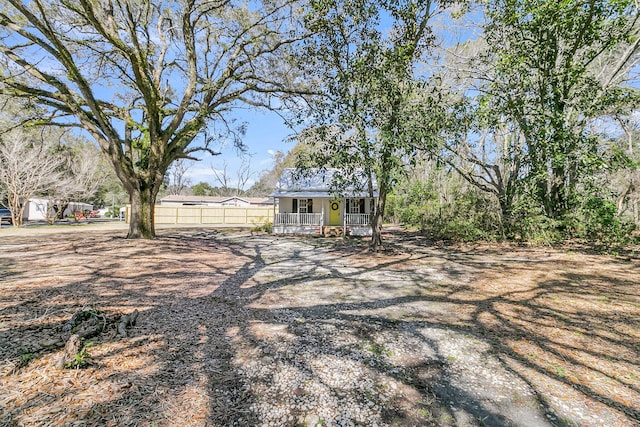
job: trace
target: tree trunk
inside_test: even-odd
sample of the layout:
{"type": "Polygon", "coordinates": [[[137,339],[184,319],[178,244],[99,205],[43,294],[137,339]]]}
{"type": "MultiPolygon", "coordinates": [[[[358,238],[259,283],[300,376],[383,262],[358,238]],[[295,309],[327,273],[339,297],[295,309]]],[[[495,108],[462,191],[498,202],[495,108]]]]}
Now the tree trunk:
{"type": "Polygon", "coordinates": [[[546,182],[546,191],[540,195],[542,198],[541,200],[545,209],[545,213],[548,218],[556,220],[561,220],[569,212],[570,196],[571,190],[566,182],[566,171],[561,167],[553,167],[549,172],[546,182]]]}
{"type": "Polygon", "coordinates": [[[24,208],[25,210],[26,203],[21,203],[19,196],[15,194],[11,194],[8,199],[9,199],[9,205],[8,207],[11,213],[12,219],[12,225],[16,227],[21,227],[23,224],[24,208]]]}
{"type": "Polygon", "coordinates": [[[386,203],[387,189],[385,183],[379,183],[379,196],[376,204],[376,208],[371,222],[372,230],[372,239],[370,243],[370,249],[373,251],[378,251],[383,249],[381,232],[382,234],[383,220],[386,203]]]}
{"type": "Polygon", "coordinates": [[[131,208],[130,213],[128,239],[135,239],[139,238],[148,239],[152,239],[156,237],[155,232],[154,209],[156,198],[156,192],[151,188],[143,188],[145,189],[132,191],[130,195],[130,200],[131,208]]]}
{"type": "Polygon", "coordinates": [[[512,198],[505,194],[499,194],[498,199],[500,208],[501,230],[502,236],[503,238],[512,237],[514,229],[513,224],[512,212],[513,208],[512,198]]]}
{"type": "Polygon", "coordinates": [[[48,200],[49,205],[46,212],[46,219],[49,225],[53,225],[56,221],[61,220],[65,211],[69,205],[69,201],[64,201],[58,200],[60,201],[48,200]]]}
{"type": "Polygon", "coordinates": [[[632,178],[627,184],[625,190],[617,199],[616,205],[617,209],[617,213],[618,217],[622,217],[622,215],[624,211],[624,205],[626,200],[630,193],[634,191],[635,190],[635,186],[632,178]]]}

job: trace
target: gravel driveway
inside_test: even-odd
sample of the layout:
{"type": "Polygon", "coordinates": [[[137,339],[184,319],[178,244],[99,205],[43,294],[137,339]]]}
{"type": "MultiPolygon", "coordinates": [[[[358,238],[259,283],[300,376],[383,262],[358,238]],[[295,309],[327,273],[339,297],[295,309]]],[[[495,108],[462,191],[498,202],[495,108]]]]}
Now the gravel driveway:
{"type": "Polygon", "coordinates": [[[508,247],[441,247],[402,231],[387,237],[388,250],[380,254],[366,253],[366,241],[288,237],[193,229],[161,230],[156,241],[128,241],[112,235],[115,230],[48,234],[44,240],[33,235],[0,236],[0,289],[6,297],[0,308],[1,373],[1,425],[153,425],[384,426],[457,425],[461,426],[638,425],[640,411],[638,357],[640,324],[628,320],[638,316],[638,261],[549,250],[508,247]],[[129,339],[106,334],[90,349],[95,365],[80,371],[56,371],[53,362],[62,349],[41,346],[77,308],[89,306],[111,314],[140,310],[139,322],[129,339]],[[573,283],[591,279],[591,292],[603,285],[618,306],[602,303],[571,317],[568,308],[579,296],[573,283]],[[26,352],[38,356],[26,366],[17,366],[16,359],[26,352]],[[611,310],[620,323],[604,324],[611,310]],[[606,345],[611,355],[599,350],[606,345]]]}

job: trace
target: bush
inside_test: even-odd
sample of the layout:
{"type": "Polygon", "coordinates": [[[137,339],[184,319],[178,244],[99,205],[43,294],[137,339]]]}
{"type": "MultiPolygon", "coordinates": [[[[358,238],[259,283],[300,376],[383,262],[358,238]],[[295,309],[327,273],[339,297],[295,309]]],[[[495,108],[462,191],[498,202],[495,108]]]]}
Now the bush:
{"type": "Polygon", "coordinates": [[[635,227],[633,223],[620,219],[615,203],[615,197],[597,195],[603,190],[596,188],[583,188],[581,193],[576,191],[571,200],[573,206],[568,213],[558,218],[549,217],[545,212],[543,204],[535,194],[529,194],[525,184],[503,223],[497,198],[470,185],[454,175],[435,171],[428,180],[401,183],[388,199],[386,221],[403,224],[410,227],[417,227],[434,239],[459,240],[466,241],[507,239],[528,242],[540,245],[553,245],[572,239],[583,239],[593,246],[607,249],[625,246],[632,242],[635,227]]]}
{"type": "Polygon", "coordinates": [[[617,209],[615,204],[601,197],[594,196],[585,200],[577,214],[571,217],[572,222],[572,231],[578,237],[587,239],[590,241],[598,243],[606,247],[624,246],[630,242],[632,233],[635,228],[634,223],[622,221],[618,216],[617,209]]]}
{"type": "Polygon", "coordinates": [[[459,194],[449,203],[440,203],[436,206],[438,215],[432,215],[424,218],[421,228],[433,238],[451,240],[467,241],[490,240],[496,240],[500,238],[499,220],[492,202],[489,198],[472,190],[459,194]]]}
{"type": "Polygon", "coordinates": [[[83,344],[82,348],[75,354],[74,359],[65,365],[65,368],[70,369],[77,369],[86,367],[92,364],[91,360],[91,356],[87,350],[93,346],[93,342],[88,342],[83,344]]]}
{"type": "Polygon", "coordinates": [[[273,224],[270,222],[263,223],[265,224],[254,226],[251,231],[254,232],[262,232],[271,233],[272,231],[273,224]]]}
{"type": "Polygon", "coordinates": [[[106,217],[109,218],[118,218],[119,216],[120,206],[111,206],[105,214],[106,217]]]}
{"type": "Polygon", "coordinates": [[[598,196],[591,196],[586,198],[574,211],[559,219],[550,218],[544,214],[541,208],[537,208],[525,199],[519,203],[515,212],[515,222],[518,226],[517,233],[520,239],[537,244],[543,244],[547,245],[556,244],[571,239],[583,239],[594,245],[607,248],[623,246],[630,242],[632,233],[635,227],[633,223],[624,222],[618,217],[616,207],[614,203],[598,196]]]}
{"type": "Polygon", "coordinates": [[[562,222],[548,217],[542,213],[534,212],[529,212],[529,214],[523,214],[519,219],[518,224],[519,232],[517,236],[520,240],[532,243],[536,245],[552,245],[558,243],[565,239],[565,234],[562,229],[562,222]]]}
{"type": "Polygon", "coordinates": [[[495,240],[501,238],[500,222],[497,212],[496,202],[473,188],[468,188],[458,185],[453,188],[448,201],[441,201],[442,197],[426,182],[417,182],[410,186],[407,191],[394,194],[390,199],[387,220],[418,228],[426,234],[435,239],[470,241],[483,240],[495,240]]]}
{"type": "Polygon", "coordinates": [[[562,221],[555,220],[546,216],[541,205],[537,204],[532,197],[521,197],[513,207],[512,222],[512,227],[509,237],[515,240],[523,241],[533,243],[537,245],[552,245],[558,243],[565,239],[565,234],[562,221]]]}

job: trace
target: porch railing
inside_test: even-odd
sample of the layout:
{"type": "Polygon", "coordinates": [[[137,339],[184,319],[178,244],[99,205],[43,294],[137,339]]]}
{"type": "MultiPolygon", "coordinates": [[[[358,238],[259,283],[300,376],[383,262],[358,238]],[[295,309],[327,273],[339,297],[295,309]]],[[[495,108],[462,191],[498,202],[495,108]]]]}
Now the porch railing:
{"type": "Polygon", "coordinates": [[[346,214],[346,225],[349,226],[365,226],[369,225],[370,219],[370,215],[368,214],[346,214]]]}
{"type": "Polygon", "coordinates": [[[275,225],[322,225],[322,213],[276,213],[275,218],[275,225]]]}
{"type": "MultiPolygon", "coordinates": [[[[310,226],[323,225],[322,217],[322,213],[276,213],[275,218],[275,225],[285,225],[283,226],[295,225],[310,226]]],[[[370,222],[370,214],[346,214],[345,220],[347,226],[368,226],[370,222]]]]}

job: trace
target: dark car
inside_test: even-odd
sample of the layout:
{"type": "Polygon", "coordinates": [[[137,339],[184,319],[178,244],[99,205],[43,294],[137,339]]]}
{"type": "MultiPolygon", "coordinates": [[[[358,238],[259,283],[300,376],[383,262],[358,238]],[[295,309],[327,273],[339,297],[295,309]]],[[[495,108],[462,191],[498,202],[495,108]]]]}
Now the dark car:
{"type": "Polygon", "coordinates": [[[0,225],[12,225],[12,220],[11,213],[9,209],[0,208],[0,225]]]}

